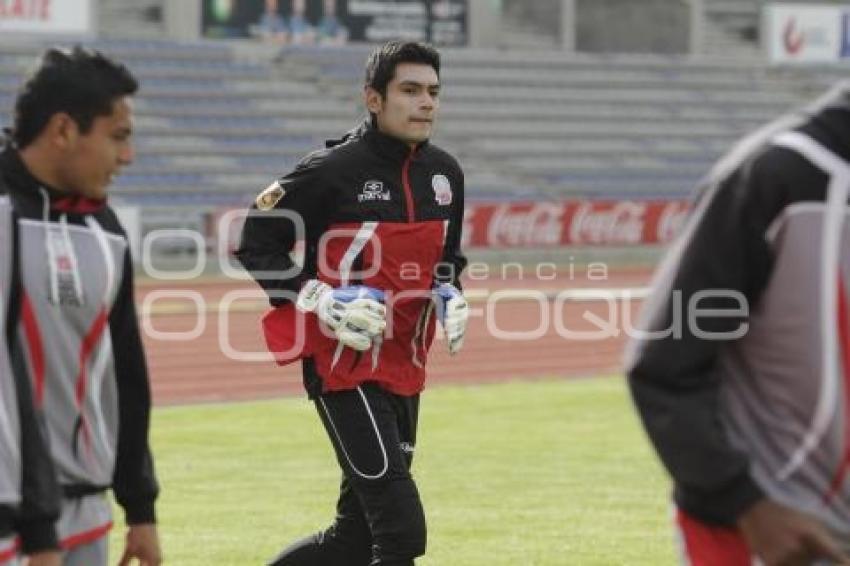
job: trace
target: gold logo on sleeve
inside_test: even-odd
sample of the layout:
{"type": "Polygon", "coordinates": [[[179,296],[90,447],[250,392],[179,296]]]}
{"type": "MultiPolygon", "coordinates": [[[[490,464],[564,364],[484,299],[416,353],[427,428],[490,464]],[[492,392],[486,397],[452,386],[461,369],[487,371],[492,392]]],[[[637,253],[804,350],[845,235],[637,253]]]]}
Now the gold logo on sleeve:
{"type": "Polygon", "coordinates": [[[277,179],[261,192],[260,192],[255,201],[257,208],[262,211],[268,211],[274,208],[284,195],[285,191],[277,179]]]}

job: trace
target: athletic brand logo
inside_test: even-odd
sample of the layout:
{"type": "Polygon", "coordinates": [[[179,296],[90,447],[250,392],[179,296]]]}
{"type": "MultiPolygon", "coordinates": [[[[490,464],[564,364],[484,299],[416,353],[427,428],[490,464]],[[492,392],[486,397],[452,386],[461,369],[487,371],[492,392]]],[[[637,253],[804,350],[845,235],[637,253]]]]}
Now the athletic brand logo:
{"type": "Polygon", "coordinates": [[[284,195],[285,191],[278,180],[276,180],[260,193],[257,197],[255,202],[258,209],[262,211],[268,211],[274,208],[284,195]]]}
{"type": "Polygon", "coordinates": [[[432,177],[432,186],[435,193],[435,199],[438,204],[444,206],[452,204],[452,191],[450,183],[447,177],[441,174],[437,174],[432,177]]]}
{"type": "Polygon", "coordinates": [[[400,448],[403,453],[409,454],[413,454],[415,449],[413,444],[406,442],[400,442],[400,448]]]}
{"type": "Polygon", "coordinates": [[[358,202],[373,201],[390,201],[390,191],[384,189],[383,182],[375,180],[369,180],[364,185],[361,194],[358,195],[358,202]]]}

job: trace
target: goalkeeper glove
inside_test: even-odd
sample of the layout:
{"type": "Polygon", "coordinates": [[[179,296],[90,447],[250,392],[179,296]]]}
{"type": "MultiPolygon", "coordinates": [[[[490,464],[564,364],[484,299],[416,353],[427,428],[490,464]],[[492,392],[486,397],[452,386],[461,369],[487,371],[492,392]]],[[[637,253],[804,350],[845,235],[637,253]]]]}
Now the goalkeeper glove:
{"type": "Polygon", "coordinates": [[[437,314],[446,335],[449,353],[453,355],[457,353],[463,345],[469,313],[468,303],[459,289],[448,283],[443,283],[432,288],[432,298],[436,304],[437,314]]]}
{"type": "Polygon", "coordinates": [[[313,312],[330,328],[341,343],[358,351],[364,351],[370,348],[375,338],[382,334],[386,326],[386,308],[383,303],[385,294],[377,289],[359,285],[334,288],[324,282],[314,279],[308,281],[301,290],[296,301],[296,307],[303,312],[313,312]]]}

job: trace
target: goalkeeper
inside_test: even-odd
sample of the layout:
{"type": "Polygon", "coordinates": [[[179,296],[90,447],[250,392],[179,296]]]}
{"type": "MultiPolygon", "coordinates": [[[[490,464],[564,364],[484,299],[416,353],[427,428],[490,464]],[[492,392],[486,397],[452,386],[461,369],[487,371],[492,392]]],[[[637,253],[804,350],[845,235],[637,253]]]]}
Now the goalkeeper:
{"type": "Polygon", "coordinates": [[[364,99],[370,116],[362,125],[303,159],[293,171],[260,192],[245,224],[237,257],[269,295],[274,308],[264,319],[265,338],[280,364],[301,360],[304,383],[332,443],[343,476],[333,525],[286,548],[271,564],[279,566],[327,565],[378,566],[411,566],[426,550],[426,524],[420,498],[410,471],[416,440],[419,400],[426,378],[426,362],[438,318],[442,323],[449,352],[455,354],[463,344],[468,309],[457,278],[467,262],[460,252],[464,177],[454,157],[428,142],[439,105],[439,54],[429,46],[418,43],[391,42],[374,50],[367,63],[364,99]],[[304,238],[304,267],[298,267],[289,256],[297,239],[304,238]]]}

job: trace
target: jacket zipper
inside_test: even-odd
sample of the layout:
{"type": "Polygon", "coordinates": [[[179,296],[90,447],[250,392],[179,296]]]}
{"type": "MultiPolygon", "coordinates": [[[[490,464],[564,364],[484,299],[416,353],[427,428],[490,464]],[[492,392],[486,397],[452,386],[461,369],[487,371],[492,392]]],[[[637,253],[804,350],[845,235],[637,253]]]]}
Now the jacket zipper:
{"type": "Polygon", "coordinates": [[[402,169],[402,182],[405,193],[407,208],[407,212],[408,222],[413,223],[415,218],[414,201],[409,179],[409,168],[415,153],[415,149],[413,149],[404,161],[402,169]]]}

